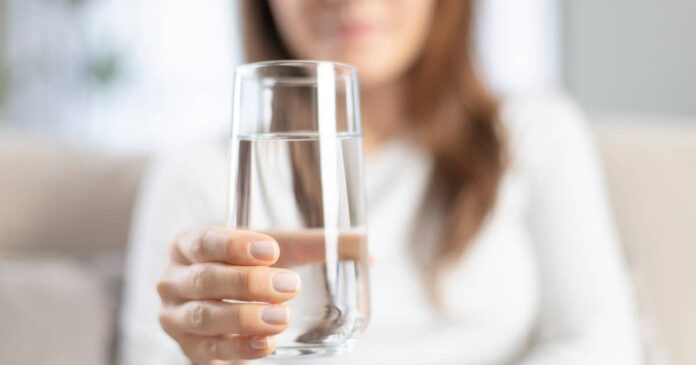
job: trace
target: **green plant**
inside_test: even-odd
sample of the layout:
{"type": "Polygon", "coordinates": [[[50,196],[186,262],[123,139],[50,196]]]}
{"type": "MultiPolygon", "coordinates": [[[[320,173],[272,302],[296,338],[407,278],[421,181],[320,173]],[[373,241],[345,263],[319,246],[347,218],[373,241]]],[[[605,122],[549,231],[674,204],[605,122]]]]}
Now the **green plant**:
{"type": "Polygon", "coordinates": [[[92,56],[87,65],[87,70],[91,79],[94,80],[97,85],[105,87],[115,82],[118,77],[119,77],[121,69],[121,59],[117,51],[110,51],[106,52],[92,56]]]}

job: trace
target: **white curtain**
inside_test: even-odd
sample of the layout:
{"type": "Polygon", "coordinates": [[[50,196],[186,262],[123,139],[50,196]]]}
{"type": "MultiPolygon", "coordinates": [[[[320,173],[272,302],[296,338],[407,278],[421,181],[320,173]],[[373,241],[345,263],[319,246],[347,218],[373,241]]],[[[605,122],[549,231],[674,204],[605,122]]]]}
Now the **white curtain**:
{"type": "Polygon", "coordinates": [[[541,89],[558,88],[561,83],[561,51],[560,47],[561,31],[561,13],[559,0],[480,0],[478,32],[477,40],[482,70],[490,85],[500,93],[504,95],[532,92],[541,89]]]}
{"type": "Polygon", "coordinates": [[[138,152],[169,144],[181,143],[215,133],[225,133],[229,118],[232,70],[239,59],[235,59],[233,51],[239,49],[236,31],[230,21],[234,17],[231,0],[207,0],[202,2],[186,0],[7,0],[7,62],[11,75],[5,114],[8,123],[53,135],[82,144],[90,144],[117,151],[138,152]]]}

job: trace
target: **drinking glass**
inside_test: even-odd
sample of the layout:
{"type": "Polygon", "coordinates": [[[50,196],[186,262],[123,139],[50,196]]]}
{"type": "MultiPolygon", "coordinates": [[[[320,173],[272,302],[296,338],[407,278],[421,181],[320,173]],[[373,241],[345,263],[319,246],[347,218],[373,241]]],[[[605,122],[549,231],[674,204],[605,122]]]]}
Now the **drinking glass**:
{"type": "Polygon", "coordinates": [[[231,142],[231,164],[229,185],[228,225],[232,228],[261,232],[275,237],[280,247],[280,257],[275,266],[291,269],[300,275],[302,285],[298,296],[288,303],[291,321],[287,330],[276,336],[276,348],[272,356],[283,357],[337,354],[350,348],[354,340],[366,327],[370,314],[364,190],[358,82],[356,69],[351,65],[319,61],[270,61],[239,66],[235,72],[231,142]]]}

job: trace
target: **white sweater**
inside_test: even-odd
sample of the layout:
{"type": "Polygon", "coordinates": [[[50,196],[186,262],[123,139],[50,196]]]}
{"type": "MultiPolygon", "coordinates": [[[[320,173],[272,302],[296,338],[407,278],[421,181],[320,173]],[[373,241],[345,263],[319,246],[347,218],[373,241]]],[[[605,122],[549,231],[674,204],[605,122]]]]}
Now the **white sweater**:
{"type": "MultiPolygon", "coordinates": [[[[402,140],[394,140],[366,158],[366,185],[368,200],[368,241],[375,263],[371,270],[372,318],[367,330],[350,353],[336,357],[301,361],[307,364],[414,364],[635,365],[642,361],[636,310],[626,268],[611,221],[597,155],[584,119],[571,102],[555,96],[514,100],[504,105],[502,115],[509,139],[512,162],[502,183],[495,211],[459,265],[444,278],[444,301],[449,317],[445,320],[436,314],[422,289],[421,280],[413,258],[411,229],[425,195],[425,188],[434,163],[428,153],[402,140]]],[[[169,243],[176,234],[190,227],[225,223],[227,155],[222,141],[169,154],[152,168],[146,180],[138,204],[128,263],[120,354],[122,365],[189,364],[174,342],[158,326],[157,313],[160,303],[154,286],[168,260],[169,243]]]]}

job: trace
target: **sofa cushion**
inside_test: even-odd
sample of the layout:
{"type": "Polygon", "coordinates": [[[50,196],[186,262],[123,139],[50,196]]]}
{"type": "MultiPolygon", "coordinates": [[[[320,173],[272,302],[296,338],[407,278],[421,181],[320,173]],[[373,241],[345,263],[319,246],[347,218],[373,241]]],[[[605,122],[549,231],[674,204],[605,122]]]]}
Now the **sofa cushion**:
{"type": "Polygon", "coordinates": [[[131,212],[142,167],[142,159],[130,157],[114,157],[88,150],[69,147],[48,139],[5,130],[0,130],[0,222],[0,253],[35,251],[45,253],[51,252],[87,254],[107,248],[122,248],[127,241],[131,212]]]}
{"type": "Polygon", "coordinates": [[[93,274],[83,269],[81,265],[66,259],[0,260],[0,315],[2,326],[0,333],[0,363],[18,365],[50,364],[55,365],[72,365],[76,364],[99,365],[108,365],[110,356],[110,345],[113,340],[114,324],[112,320],[114,304],[108,300],[107,290],[93,274]]]}
{"type": "Polygon", "coordinates": [[[644,310],[654,316],[661,341],[676,364],[696,364],[696,351],[692,343],[696,336],[696,290],[694,286],[696,275],[696,119],[657,118],[614,116],[597,117],[595,123],[606,168],[611,199],[619,231],[625,245],[628,257],[637,282],[644,310]]]}

